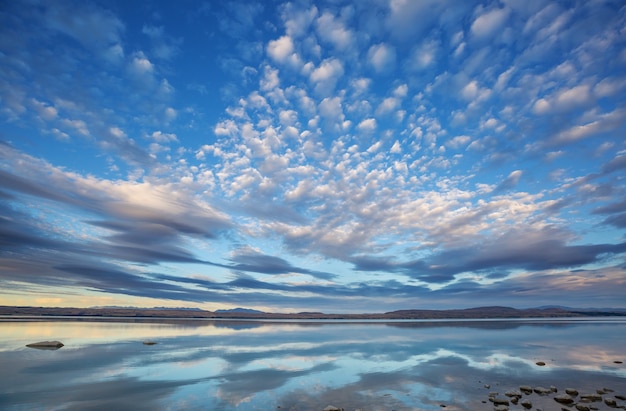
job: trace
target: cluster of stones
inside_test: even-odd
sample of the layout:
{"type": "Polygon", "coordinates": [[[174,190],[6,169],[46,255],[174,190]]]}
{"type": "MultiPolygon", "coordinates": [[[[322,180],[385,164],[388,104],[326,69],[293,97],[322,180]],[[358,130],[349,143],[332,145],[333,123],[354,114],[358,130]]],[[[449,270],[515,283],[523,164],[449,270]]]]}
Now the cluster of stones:
{"type": "Polygon", "coordinates": [[[557,394],[559,390],[553,386],[549,388],[541,387],[533,387],[524,385],[519,387],[519,390],[510,390],[504,393],[504,397],[500,396],[498,392],[490,392],[488,396],[490,401],[494,406],[494,411],[508,411],[511,404],[516,405],[520,405],[526,410],[530,410],[533,406],[529,398],[522,399],[524,395],[530,395],[534,393],[543,396],[554,395],[553,400],[560,404],[570,408],[562,408],[563,411],[568,411],[575,408],[578,411],[591,411],[599,409],[591,404],[603,401],[605,405],[611,408],[617,408],[626,409],[626,405],[618,404],[618,400],[626,401],[626,396],[619,395],[609,396],[604,396],[614,391],[608,388],[598,389],[594,394],[584,394],[579,396],[578,390],[571,388],[566,388],[564,393],[557,394]]]}

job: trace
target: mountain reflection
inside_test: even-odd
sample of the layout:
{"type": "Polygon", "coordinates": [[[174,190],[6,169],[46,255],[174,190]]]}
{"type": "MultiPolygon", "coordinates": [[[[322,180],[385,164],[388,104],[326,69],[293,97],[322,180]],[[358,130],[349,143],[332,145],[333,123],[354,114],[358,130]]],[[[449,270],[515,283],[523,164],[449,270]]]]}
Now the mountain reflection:
{"type": "MultiPolygon", "coordinates": [[[[42,409],[200,409],[229,410],[276,409],[321,410],[330,403],[349,409],[384,410],[435,410],[446,404],[447,409],[492,409],[484,403],[490,390],[504,391],[521,385],[571,387],[590,392],[606,386],[626,395],[626,367],[613,361],[624,360],[623,340],[626,335],[626,322],[561,322],[363,323],[292,323],[199,321],[178,323],[129,323],[69,322],[0,323],[0,360],[2,364],[0,406],[2,410],[42,409]],[[42,351],[25,349],[26,342],[51,337],[66,344],[62,351],[42,351]],[[141,344],[144,337],[159,342],[151,347],[141,344]],[[536,366],[538,360],[544,361],[547,366],[536,366]]],[[[561,409],[556,402],[545,400],[544,411],[561,409]]]]}

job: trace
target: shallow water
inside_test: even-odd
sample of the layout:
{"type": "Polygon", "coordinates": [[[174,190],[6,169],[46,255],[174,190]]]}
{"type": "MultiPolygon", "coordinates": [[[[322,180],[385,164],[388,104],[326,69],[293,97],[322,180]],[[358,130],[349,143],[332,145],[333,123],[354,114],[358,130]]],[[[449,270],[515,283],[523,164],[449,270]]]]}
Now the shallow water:
{"type": "MultiPolygon", "coordinates": [[[[0,321],[0,410],[182,410],[321,410],[330,404],[350,410],[493,410],[493,405],[487,401],[490,391],[500,393],[526,385],[558,388],[560,394],[567,387],[577,388],[583,395],[606,387],[615,390],[603,396],[626,395],[626,365],[615,362],[626,361],[626,319],[613,318],[593,321],[553,320],[442,322],[298,322],[216,321],[207,320],[131,322],[107,321],[0,321]],[[59,340],[66,345],[58,350],[27,349],[26,344],[45,340],[59,340]],[[143,341],[155,341],[156,345],[143,345],[143,341]],[[546,366],[536,366],[537,361],[544,361],[546,366]]],[[[532,393],[533,409],[561,410],[553,395],[540,396],[532,393]]],[[[590,405],[602,410],[612,409],[600,401],[590,405]]]]}

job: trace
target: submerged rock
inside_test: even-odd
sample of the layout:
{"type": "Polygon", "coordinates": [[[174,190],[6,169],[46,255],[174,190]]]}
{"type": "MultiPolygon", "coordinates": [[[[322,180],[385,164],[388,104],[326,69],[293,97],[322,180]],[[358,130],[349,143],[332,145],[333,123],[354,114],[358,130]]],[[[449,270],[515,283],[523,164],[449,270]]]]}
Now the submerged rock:
{"type": "Polygon", "coordinates": [[[617,402],[615,398],[607,397],[605,398],[604,399],[604,403],[608,406],[612,408],[617,408],[617,402]]]}
{"type": "Polygon", "coordinates": [[[575,407],[578,411],[590,411],[590,407],[587,406],[582,404],[576,404],[575,407]]]}
{"type": "Polygon", "coordinates": [[[585,394],[587,395],[583,395],[580,397],[582,402],[597,402],[602,400],[602,398],[600,395],[596,394],[585,394]]]}
{"type": "Polygon", "coordinates": [[[494,397],[493,400],[494,405],[504,405],[508,406],[510,404],[508,399],[499,397],[494,397]]]}
{"type": "Polygon", "coordinates": [[[577,390],[573,388],[566,388],[565,391],[568,394],[574,397],[577,396],[578,396],[579,393],[578,390],[577,390]]]}
{"type": "Polygon", "coordinates": [[[546,395],[552,393],[552,391],[551,389],[539,386],[534,388],[534,392],[540,395],[546,395]]]}
{"type": "Polygon", "coordinates": [[[332,405],[328,405],[322,410],[325,411],[342,411],[342,409],[334,406],[332,405]]]}
{"type": "Polygon", "coordinates": [[[572,397],[570,395],[566,394],[561,394],[556,396],[555,395],[554,400],[557,402],[562,404],[569,405],[573,403],[574,401],[572,397]]]}
{"type": "Polygon", "coordinates": [[[157,344],[157,342],[151,341],[144,341],[143,344],[146,345],[153,345],[157,344]]]}
{"type": "Polygon", "coordinates": [[[546,363],[542,361],[540,361],[536,362],[536,365],[539,366],[545,366],[546,364],[546,363]]]}
{"type": "Polygon", "coordinates": [[[510,390],[506,392],[505,391],[505,396],[510,397],[522,397],[522,393],[520,391],[514,390],[510,390]]]}
{"type": "Polygon", "coordinates": [[[526,399],[519,403],[526,409],[531,409],[532,407],[532,402],[526,399]]]}
{"type": "Polygon", "coordinates": [[[25,345],[30,348],[40,349],[55,350],[60,348],[64,346],[64,344],[58,341],[41,341],[43,342],[38,342],[25,345]]]}
{"type": "Polygon", "coordinates": [[[524,385],[519,387],[521,392],[528,395],[532,394],[533,390],[531,386],[524,385]]]}

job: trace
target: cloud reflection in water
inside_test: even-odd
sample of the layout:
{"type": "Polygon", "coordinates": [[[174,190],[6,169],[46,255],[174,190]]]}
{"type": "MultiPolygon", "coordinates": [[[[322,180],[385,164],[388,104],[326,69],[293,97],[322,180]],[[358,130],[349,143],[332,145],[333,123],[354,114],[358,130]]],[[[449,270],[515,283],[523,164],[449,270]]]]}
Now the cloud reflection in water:
{"type": "MultiPolygon", "coordinates": [[[[285,323],[185,321],[173,323],[102,323],[92,322],[0,323],[0,360],[2,364],[0,409],[16,410],[34,407],[71,409],[201,409],[228,410],[277,409],[320,410],[330,403],[347,409],[388,410],[439,409],[443,403],[450,409],[488,409],[486,383],[503,392],[520,385],[570,387],[591,392],[598,388],[609,387],[626,395],[626,367],[612,362],[626,357],[622,342],[626,336],[626,322],[531,322],[396,323],[285,323]],[[38,328],[44,336],[62,340],[66,345],[62,350],[43,352],[25,349],[24,342],[36,335],[38,328]],[[157,341],[155,346],[144,346],[140,341],[146,338],[157,341]],[[545,368],[534,365],[539,359],[547,362],[545,368]]],[[[546,403],[543,410],[559,404],[546,403]]]]}

